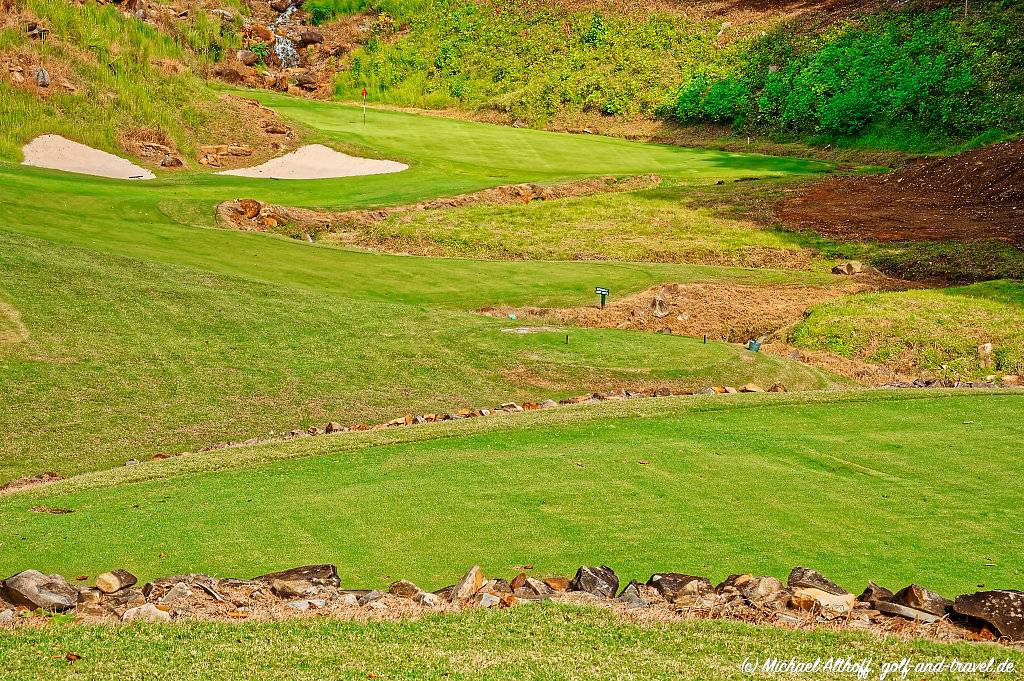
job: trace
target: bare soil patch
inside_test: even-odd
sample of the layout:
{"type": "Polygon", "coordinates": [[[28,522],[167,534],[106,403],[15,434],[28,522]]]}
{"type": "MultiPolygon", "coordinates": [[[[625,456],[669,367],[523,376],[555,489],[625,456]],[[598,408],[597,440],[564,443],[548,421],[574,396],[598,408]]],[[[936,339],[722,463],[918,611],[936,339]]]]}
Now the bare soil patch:
{"type": "Polygon", "coordinates": [[[982,240],[1000,241],[1024,247],[1024,139],[1000,144],[946,158],[916,161],[899,172],[878,176],[835,178],[813,185],[781,203],[776,214],[787,226],[813,230],[826,236],[843,240],[908,241],[959,241],[982,240]]]}
{"type": "Polygon", "coordinates": [[[744,342],[752,338],[775,335],[779,330],[800,321],[808,309],[823,302],[854,293],[878,290],[895,284],[880,275],[868,275],[834,287],[800,286],[760,286],[729,284],[663,284],[631,296],[612,301],[603,309],[598,306],[566,308],[545,308],[533,307],[517,308],[497,307],[480,310],[485,314],[504,317],[513,313],[520,319],[578,326],[651,331],[731,342],[744,342]]]}

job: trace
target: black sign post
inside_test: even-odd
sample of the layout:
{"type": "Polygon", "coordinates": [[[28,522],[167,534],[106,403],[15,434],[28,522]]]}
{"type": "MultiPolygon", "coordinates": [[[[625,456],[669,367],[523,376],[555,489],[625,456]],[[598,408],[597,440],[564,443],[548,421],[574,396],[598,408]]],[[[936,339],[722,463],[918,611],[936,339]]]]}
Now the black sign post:
{"type": "Polygon", "coordinates": [[[610,291],[606,288],[600,287],[596,287],[594,293],[601,296],[601,307],[604,308],[606,303],[606,299],[610,291]]]}

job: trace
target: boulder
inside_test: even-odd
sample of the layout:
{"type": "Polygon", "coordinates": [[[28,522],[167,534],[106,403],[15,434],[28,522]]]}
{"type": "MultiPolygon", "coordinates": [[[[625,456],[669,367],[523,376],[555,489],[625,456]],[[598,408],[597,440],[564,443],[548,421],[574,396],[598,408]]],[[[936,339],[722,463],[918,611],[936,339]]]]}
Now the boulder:
{"type": "Polygon", "coordinates": [[[756,384],[749,383],[742,386],[739,390],[743,393],[762,393],[766,392],[764,388],[756,384]]]}
{"type": "Polygon", "coordinates": [[[263,206],[259,201],[252,199],[239,199],[237,203],[238,208],[247,219],[255,219],[260,213],[263,206]]]}
{"type": "Polygon", "coordinates": [[[35,82],[39,87],[46,88],[50,86],[50,76],[46,69],[40,67],[35,70],[35,82]]]}
{"type": "Polygon", "coordinates": [[[619,579],[611,568],[606,566],[595,567],[591,566],[581,566],[569,586],[569,591],[580,591],[607,598],[614,598],[618,591],[619,579]]]}
{"type": "Polygon", "coordinates": [[[525,572],[519,572],[513,579],[510,584],[510,588],[514,591],[518,589],[522,588],[526,585],[527,576],[525,572]]]}
{"type": "Polygon", "coordinates": [[[288,10],[291,5],[291,0],[272,0],[269,4],[270,8],[278,13],[282,13],[288,10]]]}
{"type": "Polygon", "coordinates": [[[626,586],[615,600],[631,608],[643,607],[647,605],[646,601],[640,593],[640,585],[634,579],[626,586]]]}
{"type": "Polygon", "coordinates": [[[647,585],[655,588],[668,602],[674,602],[685,597],[694,597],[708,594],[714,592],[714,586],[707,578],[677,573],[655,573],[649,578],[647,585]]]}
{"type": "Polygon", "coordinates": [[[289,132],[289,128],[283,125],[274,123],[270,123],[264,126],[264,131],[269,134],[281,135],[285,135],[289,132]]]}
{"type": "Polygon", "coordinates": [[[652,314],[657,318],[662,318],[668,316],[670,313],[667,302],[659,295],[655,295],[651,300],[650,306],[652,314]]]}
{"type": "Polygon", "coordinates": [[[485,581],[484,576],[479,566],[473,566],[464,575],[454,588],[451,594],[452,601],[463,600],[467,600],[480,591],[485,581]]]}
{"type": "Polygon", "coordinates": [[[544,584],[549,587],[553,591],[561,592],[568,591],[570,582],[569,578],[563,577],[547,577],[543,579],[544,584]]]}
{"type": "Polygon", "coordinates": [[[512,589],[509,583],[505,579],[499,578],[488,580],[484,583],[483,590],[490,591],[499,594],[508,594],[512,593],[512,589]]]}
{"type": "Polygon", "coordinates": [[[775,594],[784,590],[786,586],[778,579],[771,576],[764,576],[762,577],[753,577],[745,581],[738,587],[741,594],[752,602],[760,602],[768,599],[775,594]]]}
{"type": "Polygon", "coordinates": [[[317,592],[317,588],[308,581],[298,580],[286,580],[276,579],[271,584],[271,591],[277,596],[281,598],[300,598],[314,596],[317,592]]]}
{"type": "Polygon", "coordinates": [[[435,608],[441,606],[441,601],[440,597],[432,593],[426,592],[420,592],[414,597],[414,601],[426,607],[435,608]]]}
{"type": "Polygon", "coordinates": [[[888,601],[892,598],[893,592],[885,588],[878,585],[870,580],[867,586],[857,600],[863,602],[873,605],[879,602],[888,601]]]}
{"type": "Polygon", "coordinates": [[[348,429],[336,422],[331,422],[326,425],[324,430],[326,434],[330,434],[344,432],[348,429]]]}
{"type": "Polygon", "coordinates": [[[988,623],[1002,636],[1014,641],[1024,641],[1024,592],[1013,590],[992,590],[957,596],[953,608],[956,613],[978,619],[988,623]]]}
{"type": "Polygon", "coordinates": [[[740,587],[748,581],[754,578],[752,574],[732,574],[714,588],[716,593],[722,593],[729,589],[735,589],[738,591],[740,587]]]}
{"type": "Polygon", "coordinates": [[[321,44],[325,41],[323,35],[317,30],[311,28],[305,30],[300,33],[297,43],[298,47],[302,48],[317,44],[321,44]]]}
{"type": "Polygon", "coordinates": [[[853,610],[855,599],[853,595],[848,593],[841,595],[833,594],[817,588],[795,588],[791,600],[794,607],[826,616],[833,616],[845,614],[853,610]]]}
{"type": "Polygon", "coordinates": [[[71,585],[60,575],[47,575],[35,570],[25,570],[3,581],[1,594],[9,602],[32,609],[41,609],[53,612],[62,612],[75,607],[78,594],[77,589],[71,585]]]}
{"type": "Polygon", "coordinates": [[[802,567],[794,567],[788,577],[787,584],[793,588],[807,588],[818,589],[834,595],[847,595],[850,593],[822,575],[822,574],[815,570],[802,567]]]}
{"type": "Polygon", "coordinates": [[[954,603],[937,593],[933,592],[915,584],[911,584],[890,597],[889,602],[940,617],[944,616],[954,603]]]}
{"type": "Polygon", "coordinates": [[[227,10],[218,8],[211,10],[211,14],[218,17],[225,22],[231,22],[235,19],[233,13],[227,10]]]}
{"type": "Polygon", "coordinates": [[[833,267],[832,272],[834,274],[851,276],[863,272],[863,265],[857,261],[849,261],[833,267]]]}
{"type": "Polygon", "coordinates": [[[395,582],[390,585],[388,589],[388,593],[407,598],[413,598],[422,591],[418,586],[411,582],[403,579],[395,582]]]}
{"type": "Polygon", "coordinates": [[[123,622],[141,621],[148,622],[153,622],[170,621],[171,617],[170,613],[159,608],[155,605],[147,602],[146,604],[131,608],[125,611],[121,618],[123,622]]]}
{"type": "Polygon", "coordinates": [[[488,593],[482,593],[479,602],[479,607],[488,608],[499,606],[502,604],[502,598],[494,594],[488,593]]]}
{"type": "Polygon", "coordinates": [[[320,564],[293,568],[278,572],[271,573],[254,578],[254,580],[270,584],[275,580],[290,581],[305,581],[317,586],[337,587],[341,585],[336,566],[329,564],[320,564]]]}
{"type": "Polygon", "coordinates": [[[191,597],[193,593],[190,587],[185,582],[179,582],[170,588],[159,600],[160,603],[169,604],[186,600],[191,597]]]}
{"type": "Polygon", "coordinates": [[[249,27],[250,32],[264,42],[269,43],[273,43],[276,38],[275,34],[267,27],[260,24],[252,23],[249,27]]]}
{"type": "Polygon", "coordinates": [[[376,590],[372,590],[359,597],[358,602],[359,606],[365,606],[377,602],[384,596],[383,592],[376,590]]]}
{"type": "Polygon", "coordinates": [[[542,596],[548,595],[552,593],[552,589],[541,580],[531,577],[526,577],[524,585],[521,590],[533,595],[542,596]]]}
{"type": "Polygon", "coordinates": [[[236,57],[238,61],[247,66],[252,66],[260,61],[260,56],[248,49],[244,49],[236,51],[236,57]]]}

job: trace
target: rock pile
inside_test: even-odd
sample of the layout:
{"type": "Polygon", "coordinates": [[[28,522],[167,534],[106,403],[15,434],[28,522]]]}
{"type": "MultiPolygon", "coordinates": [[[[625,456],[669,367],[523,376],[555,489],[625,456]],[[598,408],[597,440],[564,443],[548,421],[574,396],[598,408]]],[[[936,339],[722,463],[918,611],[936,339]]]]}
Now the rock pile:
{"type": "Polygon", "coordinates": [[[85,621],[168,621],[178,619],[278,619],[312,612],[347,617],[408,617],[436,611],[450,612],[471,608],[499,608],[547,601],[608,607],[632,616],[649,619],[731,619],[796,627],[846,628],[950,640],[1002,641],[1008,643],[1024,641],[1024,591],[990,590],[949,599],[913,583],[895,593],[871,582],[858,597],[811,568],[795,567],[784,582],[777,577],[733,574],[717,585],[704,577],[675,572],[654,573],[646,582],[630,581],[623,589],[614,570],[607,566],[581,566],[571,580],[565,576],[532,577],[523,569],[510,580],[486,577],[479,566],[471,567],[456,584],[431,592],[406,579],[395,581],[385,590],[343,588],[336,566],[325,564],[305,566],[248,579],[222,578],[196,574],[160,578],[138,588],[135,576],[121,568],[96,577],[94,586],[77,586],[60,577],[28,569],[0,582],[0,623],[31,619],[32,611],[71,612],[85,621]]]}

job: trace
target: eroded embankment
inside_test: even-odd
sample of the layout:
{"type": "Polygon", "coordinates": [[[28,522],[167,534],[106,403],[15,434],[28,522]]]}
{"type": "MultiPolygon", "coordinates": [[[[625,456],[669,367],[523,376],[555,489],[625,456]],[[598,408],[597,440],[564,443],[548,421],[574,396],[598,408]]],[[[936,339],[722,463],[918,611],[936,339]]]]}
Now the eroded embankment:
{"type": "Polygon", "coordinates": [[[328,237],[332,242],[389,251],[367,237],[364,227],[384,220],[395,215],[476,205],[510,205],[591,195],[601,193],[634,191],[657,186],[661,181],[659,176],[651,174],[624,178],[608,177],[591,178],[553,186],[530,184],[505,185],[475,192],[400,206],[346,211],[327,211],[267,204],[251,199],[238,199],[221,203],[217,208],[218,215],[226,225],[240,230],[285,233],[295,237],[310,240],[328,237]]]}
{"type": "Polygon", "coordinates": [[[882,385],[913,380],[918,377],[897,370],[822,351],[798,350],[790,344],[790,331],[814,306],[842,297],[859,293],[906,288],[906,282],[888,278],[875,272],[867,272],[828,286],[753,285],[731,284],[662,284],[638,293],[612,301],[603,308],[596,305],[562,308],[520,307],[489,307],[479,310],[483,314],[535,322],[587,327],[654,332],[736,343],[759,339],[763,342],[762,350],[773,355],[803,362],[852,379],[863,385],[882,385]]]}

